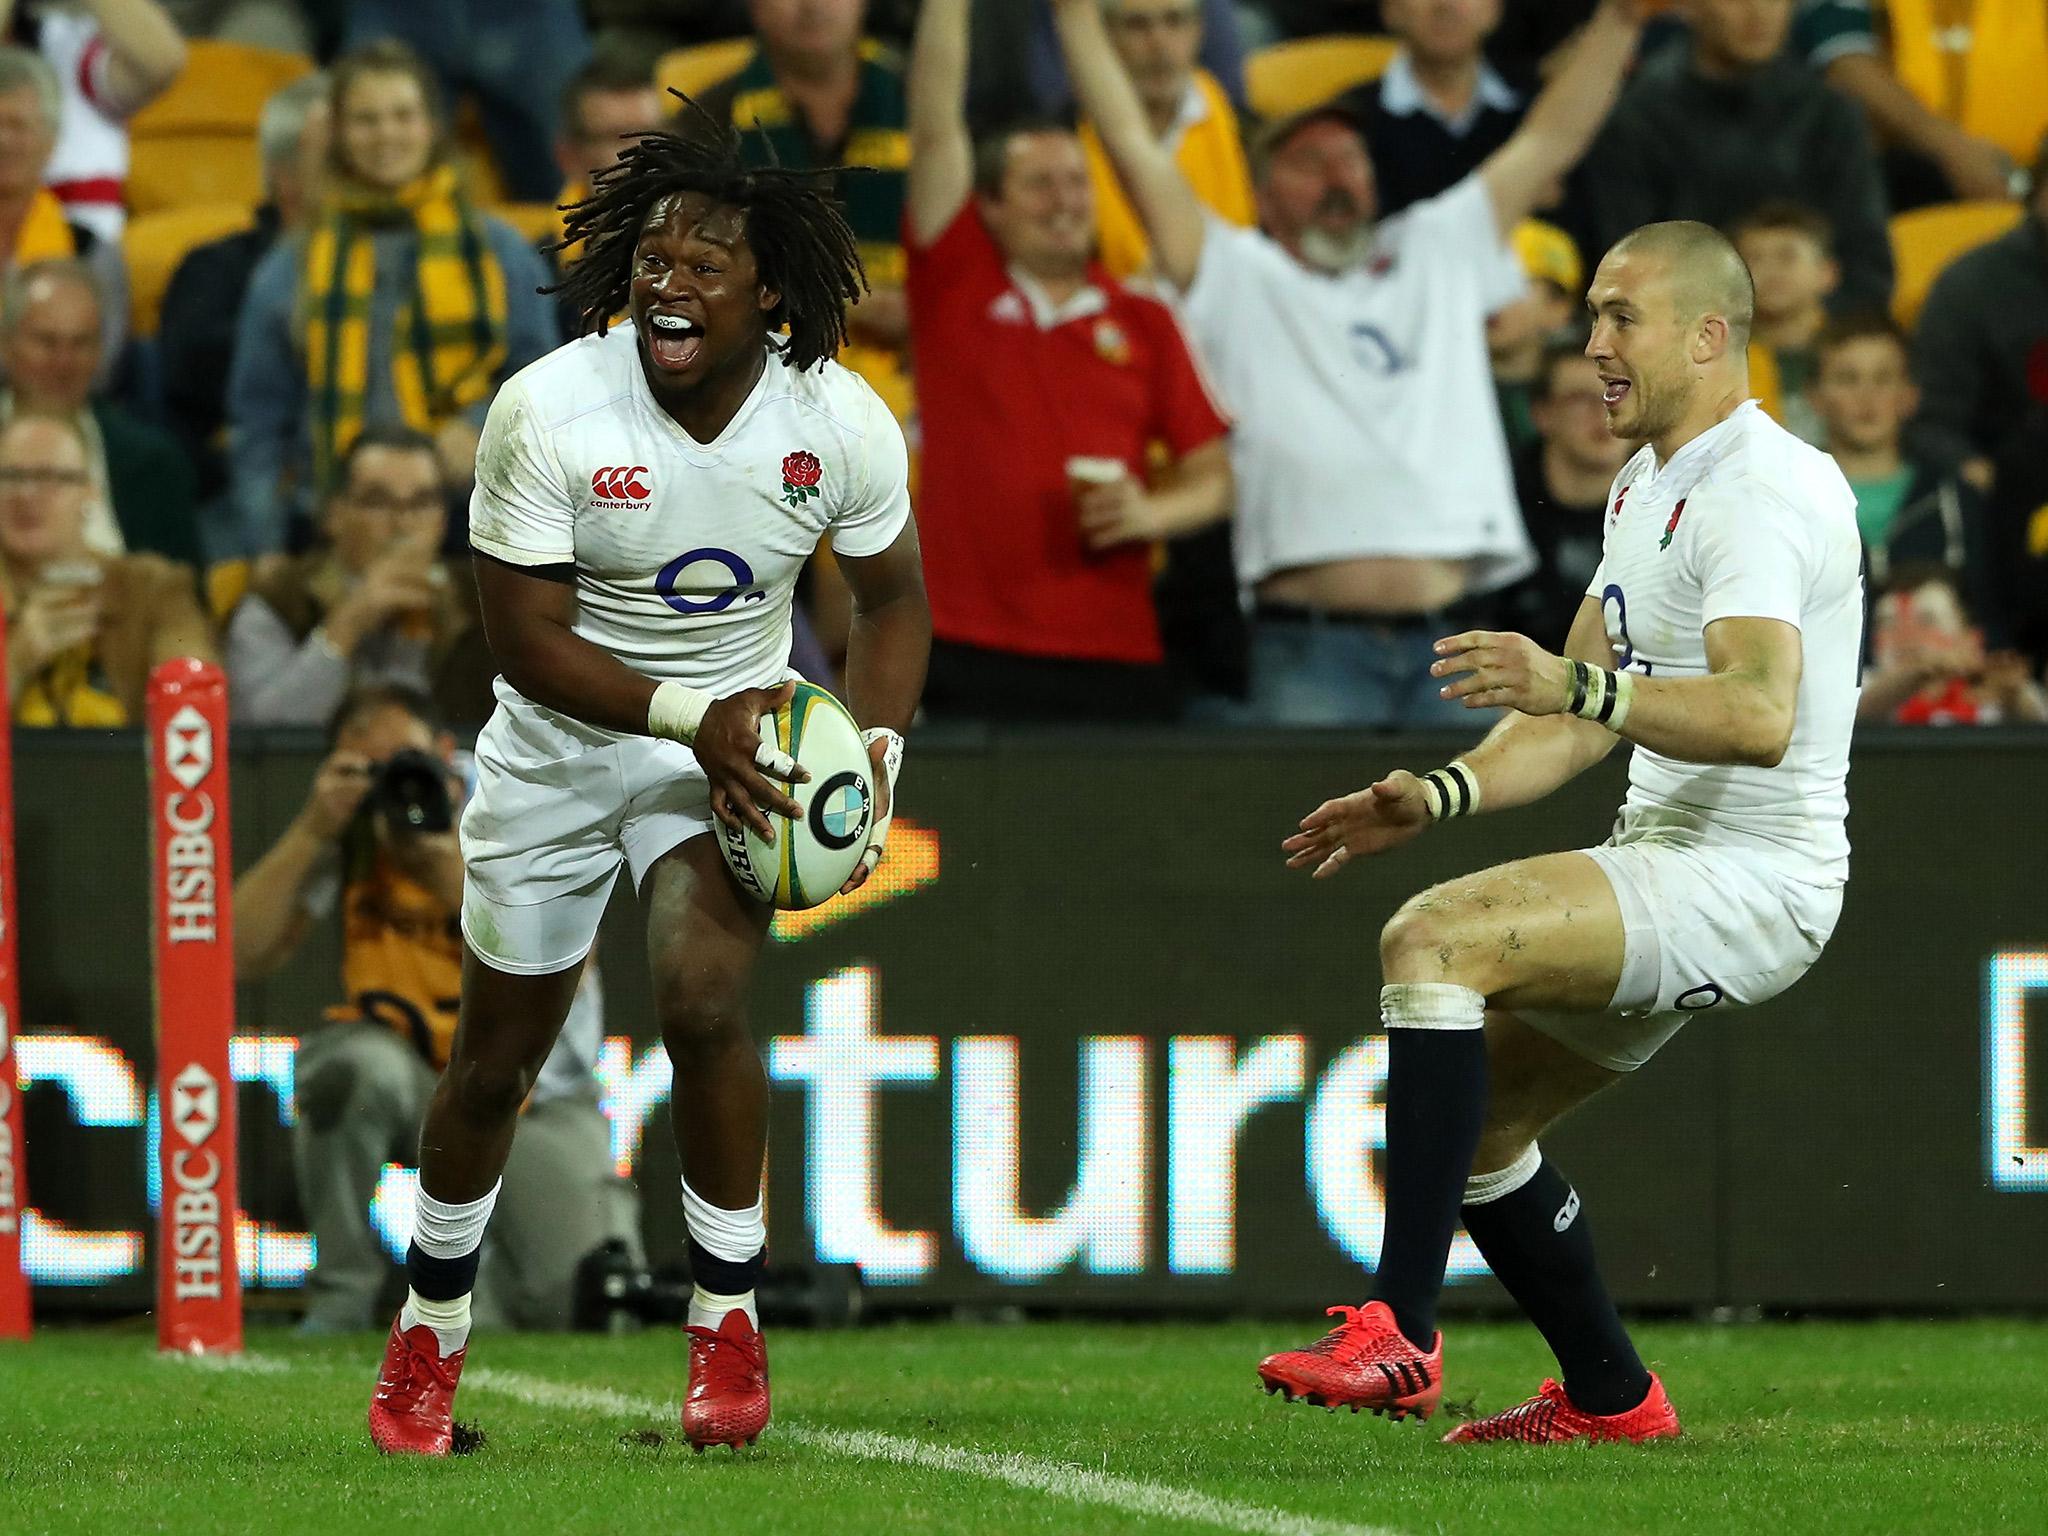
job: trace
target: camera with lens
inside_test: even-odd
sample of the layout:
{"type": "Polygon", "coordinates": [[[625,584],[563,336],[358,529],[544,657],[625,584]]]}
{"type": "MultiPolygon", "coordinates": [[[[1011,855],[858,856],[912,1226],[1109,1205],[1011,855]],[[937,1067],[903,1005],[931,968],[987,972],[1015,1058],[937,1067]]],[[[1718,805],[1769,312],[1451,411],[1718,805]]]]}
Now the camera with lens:
{"type": "Polygon", "coordinates": [[[454,807],[447,766],[431,754],[411,748],[399,750],[374,769],[374,777],[363,802],[365,814],[381,818],[391,833],[433,834],[447,832],[454,824],[454,807]]]}
{"type": "MultiPolygon", "coordinates": [[[[622,1239],[610,1238],[578,1262],[573,1283],[572,1319],[575,1329],[619,1333],[646,1326],[671,1325],[685,1320],[694,1287],[685,1265],[667,1265],[653,1271],[636,1262],[622,1239]]],[[[861,1322],[866,1307],[858,1271],[853,1265],[826,1264],[811,1268],[767,1268],[756,1287],[757,1306],[764,1325],[821,1328],[849,1328],[861,1322]]]]}

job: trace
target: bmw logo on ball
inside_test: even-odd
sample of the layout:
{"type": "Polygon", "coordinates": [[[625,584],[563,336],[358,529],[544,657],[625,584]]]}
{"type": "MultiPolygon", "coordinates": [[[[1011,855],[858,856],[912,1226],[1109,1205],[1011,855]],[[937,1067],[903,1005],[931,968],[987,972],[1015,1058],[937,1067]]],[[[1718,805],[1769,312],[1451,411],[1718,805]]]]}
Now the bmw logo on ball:
{"type": "Polygon", "coordinates": [[[860,776],[852,772],[842,772],[828,780],[813,796],[808,819],[811,832],[821,846],[836,850],[850,846],[866,832],[869,823],[870,801],[868,788],[860,776]]]}

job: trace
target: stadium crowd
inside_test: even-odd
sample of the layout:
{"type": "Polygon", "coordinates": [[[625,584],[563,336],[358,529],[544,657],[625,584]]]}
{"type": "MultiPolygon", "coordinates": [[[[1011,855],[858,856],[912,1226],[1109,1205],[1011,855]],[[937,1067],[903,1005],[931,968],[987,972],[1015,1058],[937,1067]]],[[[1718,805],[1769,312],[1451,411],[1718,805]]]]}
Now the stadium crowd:
{"type": "MultiPolygon", "coordinates": [[[[766,161],[846,169],[838,181],[870,279],[844,354],[910,429],[937,642],[926,710],[935,718],[1412,725],[1448,718],[1426,675],[1428,640],[1455,627],[1511,626],[1558,644],[1598,559],[1607,487],[1632,447],[1608,437],[1579,298],[1606,245],[1641,222],[1690,217],[1728,229],[1757,278],[1752,388],[1779,421],[1835,455],[1856,492],[1871,598],[1864,717],[1936,725],[2048,720],[2048,9],[2033,0],[1044,0],[407,0],[29,0],[0,7],[0,561],[12,720],[27,727],[132,725],[151,663],[181,653],[223,660],[240,722],[317,727],[366,684],[418,690],[457,728],[489,713],[491,667],[466,566],[466,506],[481,422],[497,387],[570,331],[547,286],[562,266],[560,209],[687,93],[766,161]]],[[[804,584],[797,666],[828,681],[845,650],[847,593],[822,553],[804,584]]]]}

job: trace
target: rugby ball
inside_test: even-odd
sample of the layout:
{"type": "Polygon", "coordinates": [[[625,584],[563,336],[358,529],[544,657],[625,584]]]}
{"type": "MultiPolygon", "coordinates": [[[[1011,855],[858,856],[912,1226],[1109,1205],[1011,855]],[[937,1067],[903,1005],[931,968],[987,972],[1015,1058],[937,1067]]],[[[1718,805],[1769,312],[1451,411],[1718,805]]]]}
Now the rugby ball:
{"type": "Polygon", "coordinates": [[[787,911],[815,907],[833,896],[852,874],[866,848],[875,806],[872,763],[853,717],[829,691],[799,680],[790,702],[774,713],[760,717],[761,739],[771,740],[811,774],[810,781],[790,787],[802,813],[793,819],[767,812],[776,837],[771,844],[748,826],[719,826],[721,851],[736,881],[758,900],[787,911]]]}

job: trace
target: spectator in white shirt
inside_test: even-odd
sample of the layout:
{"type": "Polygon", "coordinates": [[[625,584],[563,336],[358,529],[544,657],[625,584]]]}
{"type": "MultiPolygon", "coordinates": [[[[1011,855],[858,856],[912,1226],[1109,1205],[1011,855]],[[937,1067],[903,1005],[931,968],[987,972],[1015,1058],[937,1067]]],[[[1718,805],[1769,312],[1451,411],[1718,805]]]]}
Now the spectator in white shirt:
{"type": "Polygon", "coordinates": [[[36,51],[51,65],[61,88],[61,107],[55,149],[46,171],[46,183],[64,205],[68,219],[104,241],[118,242],[125,224],[124,193],[130,161],[127,120],[170,88],[184,67],[187,49],[177,26],[157,0],[80,0],[74,5],[21,5],[0,0],[0,11],[12,41],[36,51]]]}
{"type": "Polygon", "coordinates": [[[1185,296],[1187,318],[1235,421],[1239,581],[1254,592],[1251,716],[1268,723],[1403,726],[1470,720],[1467,711],[1442,699],[1427,670],[1452,605],[1525,575],[1534,561],[1519,515],[1489,367],[1486,316],[1521,295],[1524,277],[1504,238],[1586,150],[1616,96],[1640,28],[1633,4],[1607,0],[1516,134],[1473,175],[1383,224],[1377,220],[1373,165],[1354,121],[1342,109],[1322,108],[1274,126],[1258,145],[1259,230],[1230,229],[1207,216],[1150,128],[1104,33],[1096,0],[1060,0],[1059,22],[1079,95],[1146,226],[1160,273],[1185,296]]]}

